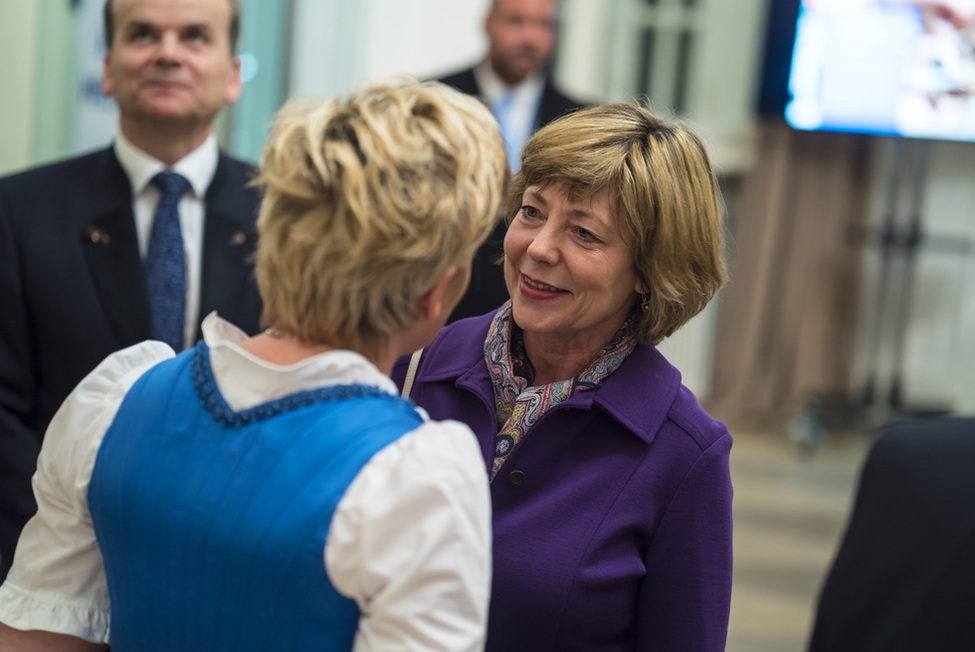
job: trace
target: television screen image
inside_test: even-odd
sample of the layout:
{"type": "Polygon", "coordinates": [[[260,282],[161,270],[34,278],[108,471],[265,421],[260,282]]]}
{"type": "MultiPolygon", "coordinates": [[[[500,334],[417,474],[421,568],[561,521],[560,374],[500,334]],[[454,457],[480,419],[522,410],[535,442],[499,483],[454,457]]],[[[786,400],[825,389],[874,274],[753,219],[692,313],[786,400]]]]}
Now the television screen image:
{"type": "Polygon", "coordinates": [[[975,0],[802,0],[799,8],[789,76],[789,100],[784,111],[787,122],[796,129],[859,132],[922,138],[975,141],[975,0]]]}

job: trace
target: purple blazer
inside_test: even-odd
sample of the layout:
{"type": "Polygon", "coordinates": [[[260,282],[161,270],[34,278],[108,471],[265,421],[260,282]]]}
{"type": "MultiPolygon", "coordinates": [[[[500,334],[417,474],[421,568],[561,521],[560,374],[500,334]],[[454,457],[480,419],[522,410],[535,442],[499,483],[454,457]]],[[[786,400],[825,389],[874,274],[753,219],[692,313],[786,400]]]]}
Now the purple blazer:
{"type": "MultiPolygon", "coordinates": [[[[539,418],[492,483],[494,553],[494,570],[487,643],[488,652],[594,651],[719,651],[725,649],[732,580],[732,490],[729,471],[731,436],[725,426],[709,416],[680,382],[680,373],[652,346],[639,345],[599,390],[580,392],[539,418]]],[[[435,419],[456,419],[466,423],[476,432],[488,469],[492,461],[497,428],[493,392],[482,350],[491,314],[449,324],[424,352],[410,396],[435,419]]],[[[392,375],[401,386],[409,359],[399,360],[392,375]]]]}

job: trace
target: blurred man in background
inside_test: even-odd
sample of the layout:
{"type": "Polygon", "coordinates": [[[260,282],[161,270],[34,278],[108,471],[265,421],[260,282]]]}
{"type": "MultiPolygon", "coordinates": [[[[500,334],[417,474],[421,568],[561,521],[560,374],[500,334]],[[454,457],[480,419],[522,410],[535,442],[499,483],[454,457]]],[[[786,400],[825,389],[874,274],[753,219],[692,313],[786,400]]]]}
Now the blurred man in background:
{"type": "Polygon", "coordinates": [[[259,193],[246,187],[253,168],[220,152],[213,130],[214,120],[224,105],[234,102],[241,92],[240,66],[234,53],[240,22],[238,0],[107,0],[105,7],[106,53],[102,89],[116,100],[120,116],[116,142],[104,150],[0,179],[0,410],[0,581],[8,574],[19,532],[36,509],[30,483],[44,431],[60,404],[77,383],[110,353],[149,338],[168,342],[177,352],[199,340],[201,319],[214,310],[251,333],[257,332],[261,308],[250,260],[256,242],[255,227],[259,193]]]}
{"type": "MultiPolygon", "coordinates": [[[[534,132],[561,115],[579,109],[583,104],[558,91],[552,80],[549,68],[557,45],[559,18],[559,4],[557,0],[494,0],[483,25],[490,45],[484,60],[474,66],[440,78],[442,82],[468,94],[479,96],[490,108],[498,121],[505,139],[511,173],[519,171],[521,148],[534,132]]],[[[500,254],[505,227],[501,224],[481,248],[475,257],[471,282],[466,294],[452,315],[451,320],[482,314],[499,306],[508,298],[500,267],[493,262],[500,254]]]]}

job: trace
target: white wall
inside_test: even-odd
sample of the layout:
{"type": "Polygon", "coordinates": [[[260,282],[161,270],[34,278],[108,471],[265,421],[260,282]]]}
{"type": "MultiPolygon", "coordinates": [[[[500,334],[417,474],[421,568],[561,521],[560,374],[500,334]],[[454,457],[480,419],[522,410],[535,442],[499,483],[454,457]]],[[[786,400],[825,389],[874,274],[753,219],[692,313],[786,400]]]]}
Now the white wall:
{"type": "MultiPolygon", "coordinates": [[[[682,118],[696,126],[710,148],[715,166],[720,172],[731,174],[747,171],[752,161],[754,107],[765,34],[765,18],[768,0],[698,0],[689,6],[681,0],[658,0],[653,5],[641,0],[576,0],[576,4],[587,5],[587,20],[579,26],[596,23],[600,41],[585,56],[600,62],[598,73],[589,73],[588,77],[601,84],[600,96],[613,101],[627,101],[632,98],[634,82],[642,54],[640,35],[643,26],[653,26],[657,33],[656,52],[675,51],[676,33],[686,29],[695,35],[688,68],[688,89],[687,106],[682,118]]],[[[674,57],[653,57],[649,62],[654,83],[648,98],[652,109],[666,115],[671,111],[671,94],[678,72],[674,57]]]]}
{"type": "Polygon", "coordinates": [[[563,4],[562,24],[557,58],[558,65],[555,71],[556,82],[571,96],[592,101],[606,99],[605,51],[609,40],[614,0],[566,0],[563,4]]]}
{"type": "Polygon", "coordinates": [[[343,94],[365,80],[394,73],[406,73],[421,77],[432,76],[468,65],[483,55],[486,44],[482,26],[489,0],[360,0],[353,2],[342,0],[295,0],[290,95],[311,95],[328,96],[343,94]]]}
{"type": "Polygon", "coordinates": [[[0,0],[0,76],[0,125],[4,125],[0,132],[0,174],[23,168],[30,163],[33,152],[34,114],[33,105],[35,97],[36,59],[35,36],[37,32],[38,6],[37,1],[13,0],[0,0]]]}
{"type": "Polygon", "coordinates": [[[701,42],[695,65],[695,73],[690,102],[692,109],[687,118],[705,130],[704,136],[711,146],[715,166],[719,173],[739,173],[747,171],[752,165],[754,111],[765,36],[766,0],[707,0],[707,11],[702,14],[702,33],[708,35],[701,42]]]}

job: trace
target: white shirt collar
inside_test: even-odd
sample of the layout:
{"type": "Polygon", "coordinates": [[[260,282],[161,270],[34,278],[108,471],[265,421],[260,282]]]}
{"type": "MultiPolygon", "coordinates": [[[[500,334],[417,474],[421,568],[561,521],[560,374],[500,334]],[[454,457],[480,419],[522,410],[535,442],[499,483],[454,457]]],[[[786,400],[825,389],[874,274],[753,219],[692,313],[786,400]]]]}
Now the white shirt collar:
{"type": "Polygon", "coordinates": [[[489,105],[493,106],[501,94],[506,91],[514,92],[517,101],[529,100],[535,102],[542,93],[546,77],[544,73],[538,72],[529,75],[520,83],[512,86],[507,84],[495,73],[488,60],[484,60],[474,68],[475,79],[489,105]]]}
{"type": "Polygon", "coordinates": [[[129,178],[135,195],[141,194],[156,174],[167,169],[179,173],[188,180],[196,197],[203,198],[215,173],[219,155],[219,149],[216,137],[212,134],[196,149],[170,167],[133,145],[119,130],[114,145],[114,150],[121,166],[129,178]]]}
{"type": "Polygon", "coordinates": [[[376,387],[391,394],[399,394],[395,383],[359,353],[349,350],[334,350],[312,356],[292,365],[277,365],[258,358],[238,345],[248,336],[241,330],[212,311],[202,322],[203,337],[210,350],[210,362],[221,394],[232,409],[239,410],[295,393],[332,385],[358,384],[376,387]],[[219,378],[234,378],[231,384],[221,384],[219,378]]]}

